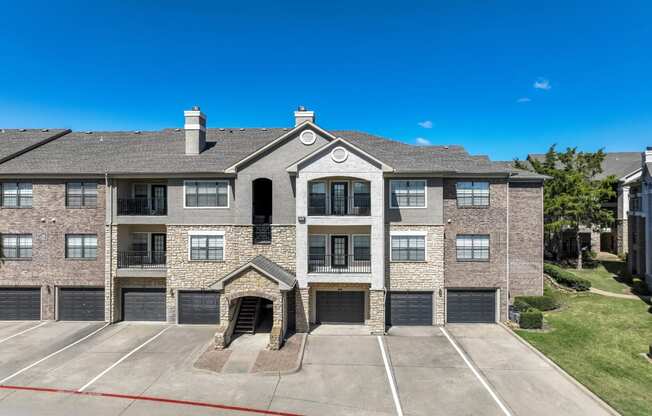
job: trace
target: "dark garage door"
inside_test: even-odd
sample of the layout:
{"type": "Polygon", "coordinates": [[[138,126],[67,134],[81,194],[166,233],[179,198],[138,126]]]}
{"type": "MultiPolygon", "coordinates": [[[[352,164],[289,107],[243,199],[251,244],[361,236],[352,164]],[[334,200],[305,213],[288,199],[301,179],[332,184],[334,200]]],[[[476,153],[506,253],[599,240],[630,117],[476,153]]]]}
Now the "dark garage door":
{"type": "Polygon", "coordinates": [[[40,288],[2,288],[0,291],[0,320],[40,320],[41,298],[41,292],[40,288]]]}
{"type": "Polygon", "coordinates": [[[220,319],[219,310],[219,296],[217,292],[203,291],[186,291],[178,293],[179,311],[179,324],[218,324],[220,319]]]}
{"type": "Polygon", "coordinates": [[[496,294],[496,290],[447,290],[447,322],[452,323],[491,323],[495,322],[496,308],[495,300],[496,294]]]}
{"type": "Polygon", "coordinates": [[[135,288],[133,289],[123,289],[123,320],[128,321],[166,321],[166,296],[165,289],[135,288]]]}
{"type": "Polygon", "coordinates": [[[388,298],[389,306],[388,323],[391,325],[432,325],[433,310],[432,306],[433,304],[432,293],[390,292],[388,298]]]}
{"type": "Polygon", "coordinates": [[[105,305],[104,289],[94,288],[60,288],[58,299],[58,320],[85,321],[105,321],[104,307],[105,305]]]}
{"type": "Polygon", "coordinates": [[[364,292],[358,291],[318,291],[316,296],[317,306],[317,322],[322,323],[364,323],[364,312],[365,296],[364,292]]]}

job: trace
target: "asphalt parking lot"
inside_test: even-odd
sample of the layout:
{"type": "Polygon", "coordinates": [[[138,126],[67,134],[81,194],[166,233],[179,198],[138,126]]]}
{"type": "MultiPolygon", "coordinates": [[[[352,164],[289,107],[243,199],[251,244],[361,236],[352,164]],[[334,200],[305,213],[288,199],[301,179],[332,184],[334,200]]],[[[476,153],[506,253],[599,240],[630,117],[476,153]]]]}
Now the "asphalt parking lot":
{"type": "Polygon", "coordinates": [[[309,335],[302,368],[298,373],[283,375],[219,374],[193,368],[193,363],[212,341],[214,327],[137,323],[122,323],[105,327],[103,323],[54,322],[1,322],[0,327],[0,415],[68,415],[72,414],[115,415],[253,415],[257,414],[354,415],[427,415],[437,414],[464,415],[556,415],[608,414],[589,396],[497,326],[451,326],[447,328],[450,338],[439,328],[393,328],[387,337],[348,335],[309,335]]]}

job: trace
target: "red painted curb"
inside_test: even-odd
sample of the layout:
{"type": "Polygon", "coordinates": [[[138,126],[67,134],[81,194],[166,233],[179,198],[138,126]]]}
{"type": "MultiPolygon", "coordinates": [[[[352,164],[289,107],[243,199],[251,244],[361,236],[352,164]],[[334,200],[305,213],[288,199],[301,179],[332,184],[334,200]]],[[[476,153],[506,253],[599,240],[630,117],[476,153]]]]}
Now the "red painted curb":
{"type": "Polygon", "coordinates": [[[17,386],[7,385],[0,385],[0,389],[10,390],[25,391],[41,392],[65,394],[114,398],[147,401],[171,404],[192,406],[244,412],[258,414],[280,416],[303,416],[298,414],[257,409],[235,406],[193,401],[179,400],[162,398],[158,397],[142,396],[112,393],[92,392],[82,392],[75,390],[61,389],[41,387],[17,386]]]}

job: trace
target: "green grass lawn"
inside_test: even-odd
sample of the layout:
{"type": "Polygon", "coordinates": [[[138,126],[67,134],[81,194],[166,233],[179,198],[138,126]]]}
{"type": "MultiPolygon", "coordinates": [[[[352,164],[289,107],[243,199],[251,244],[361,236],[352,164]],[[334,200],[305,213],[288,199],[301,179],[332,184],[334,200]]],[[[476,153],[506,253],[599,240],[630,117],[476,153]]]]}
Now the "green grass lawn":
{"type": "Polygon", "coordinates": [[[619,260],[607,261],[603,259],[596,268],[579,270],[573,269],[565,269],[573,273],[579,277],[585,278],[591,282],[592,286],[598,289],[620,294],[625,293],[630,293],[630,288],[626,282],[628,275],[626,271],[625,263],[619,260]]]}
{"type": "Polygon", "coordinates": [[[618,299],[592,294],[571,294],[556,292],[565,306],[560,310],[545,313],[545,320],[553,330],[549,332],[532,332],[520,330],[516,332],[554,361],[566,371],[625,416],[643,415],[652,415],[652,364],[642,357],[641,353],[647,352],[652,341],[652,307],[640,300],[618,299]]]}

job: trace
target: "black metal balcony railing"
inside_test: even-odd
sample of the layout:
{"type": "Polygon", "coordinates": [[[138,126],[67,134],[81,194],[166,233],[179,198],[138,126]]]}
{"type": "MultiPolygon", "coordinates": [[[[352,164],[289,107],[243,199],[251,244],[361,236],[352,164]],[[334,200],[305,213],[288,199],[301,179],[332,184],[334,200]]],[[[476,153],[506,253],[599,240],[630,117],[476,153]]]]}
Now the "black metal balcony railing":
{"type": "Polygon", "coordinates": [[[334,196],[327,201],[326,194],[321,193],[312,193],[309,195],[308,208],[308,215],[315,216],[323,215],[342,216],[366,216],[370,215],[370,195],[367,193],[362,194],[358,193],[351,197],[342,197],[334,196]]]}
{"type": "Polygon", "coordinates": [[[166,269],[166,251],[122,251],[118,253],[118,269],[128,268],[149,269],[166,269]]]}
{"type": "Polygon", "coordinates": [[[367,259],[368,260],[355,259],[353,255],[308,255],[308,273],[371,273],[371,260],[367,259]]]}
{"type": "Polygon", "coordinates": [[[167,198],[130,198],[128,199],[118,199],[118,215],[154,216],[158,216],[167,215],[167,198]]]}

